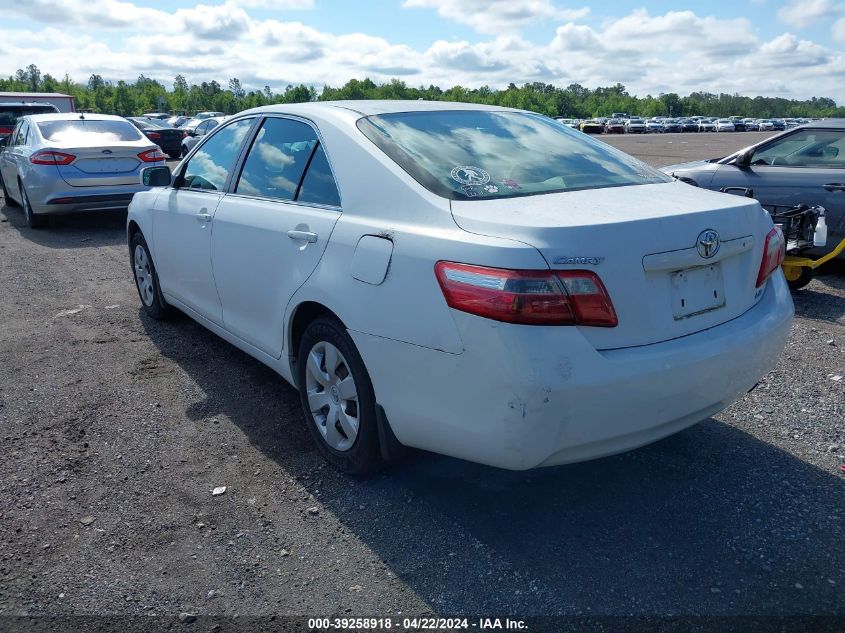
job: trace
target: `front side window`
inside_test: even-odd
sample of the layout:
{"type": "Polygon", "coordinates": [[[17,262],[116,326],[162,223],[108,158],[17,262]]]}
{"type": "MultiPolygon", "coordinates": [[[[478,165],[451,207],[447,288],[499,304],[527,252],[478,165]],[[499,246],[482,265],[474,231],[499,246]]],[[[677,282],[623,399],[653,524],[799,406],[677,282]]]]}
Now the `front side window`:
{"type": "Polygon", "coordinates": [[[822,168],[845,168],[845,131],[837,130],[804,129],[777,140],[755,152],[751,159],[751,165],[760,166],[809,167],[822,168]]]}
{"type": "Polygon", "coordinates": [[[272,198],[282,200],[294,200],[300,185],[302,176],[318,140],[316,133],[309,125],[295,120],[280,118],[267,118],[257,136],[248,155],[235,192],[246,195],[272,198]]]}
{"type": "Polygon", "coordinates": [[[498,198],[596,188],[669,182],[669,177],[626,154],[546,117],[529,113],[490,111],[464,111],[460,110],[387,114],[362,118],[358,122],[359,130],[418,182],[437,195],[456,200],[498,198]]]}
{"type": "Polygon", "coordinates": [[[253,118],[242,119],[223,128],[207,140],[191,158],[185,167],[182,179],[184,188],[216,191],[223,191],[230,173],[234,166],[243,142],[253,123],[253,118]]]}
{"type": "Polygon", "coordinates": [[[100,144],[105,145],[116,142],[136,141],[141,139],[142,135],[134,125],[124,120],[93,120],[81,119],[40,121],[36,123],[42,136],[48,141],[72,145],[77,144],[88,146],[100,144]]]}

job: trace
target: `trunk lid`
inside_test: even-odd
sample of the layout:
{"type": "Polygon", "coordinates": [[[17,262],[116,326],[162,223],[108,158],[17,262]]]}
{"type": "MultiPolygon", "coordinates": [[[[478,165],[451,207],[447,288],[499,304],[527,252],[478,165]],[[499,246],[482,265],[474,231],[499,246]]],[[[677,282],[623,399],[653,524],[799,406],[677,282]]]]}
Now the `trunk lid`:
{"type": "Polygon", "coordinates": [[[755,288],[766,233],[771,227],[771,220],[755,200],[709,191],[676,182],[487,200],[451,202],[453,217],[460,228],[473,233],[520,240],[537,248],[553,270],[589,269],[598,274],[608,290],[620,321],[616,328],[578,327],[585,337],[599,350],[645,345],[676,338],[719,325],[743,314],[758,301],[763,291],[755,288]],[[711,231],[718,232],[719,249],[707,259],[700,254],[699,239],[712,243],[711,231]]]}
{"type": "Polygon", "coordinates": [[[140,168],[146,164],[137,156],[142,152],[157,148],[148,139],[142,142],[134,143],[117,143],[107,146],[94,146],[54,147],[59,151],[74,155],[76,159],[70,164],[57,166],[62,179],[69,185],[76,187],[110,186],[121,185],[138,185],[140,168]]]}

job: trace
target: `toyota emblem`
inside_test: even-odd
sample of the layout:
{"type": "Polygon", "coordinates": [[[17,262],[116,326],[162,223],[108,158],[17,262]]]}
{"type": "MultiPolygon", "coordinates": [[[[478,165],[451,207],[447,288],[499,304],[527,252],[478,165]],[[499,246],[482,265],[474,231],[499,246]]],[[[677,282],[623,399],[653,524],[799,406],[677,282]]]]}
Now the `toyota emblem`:
{"type": "Polygon", "coordinates": [[[718,232],[712,229],[708,229],[701,232],[697,239],[696,246],[698,252],[701,257],[707,259],[711,258],[716,255],[720,248],[720,238],[718,232]]]}

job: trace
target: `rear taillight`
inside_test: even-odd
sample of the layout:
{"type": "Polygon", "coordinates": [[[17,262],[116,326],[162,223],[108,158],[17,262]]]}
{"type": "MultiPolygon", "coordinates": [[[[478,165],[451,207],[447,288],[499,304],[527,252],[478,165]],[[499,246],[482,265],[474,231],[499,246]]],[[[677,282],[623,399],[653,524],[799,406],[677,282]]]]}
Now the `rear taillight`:
{"type": "Polygon", "coordinates": [[[757,288],[761,287],[773,272],[783,263],[785,255],[785,241],[783,233],[779,226],[775,226],[770,230],[765,239],[763,255],[756,283],[757,288]]]}
{"type": "Polygon", "coordinates": [[[156,132],[148,132],[144,134],[150,139],[153,140],[157,140],[161,138],[161,134],[156,132]]]}
{"type": "Polygon", "coordinates": [[[1,126],[0,127],[0,135],[9,135],[13,132],[13,127],[1,126]]]}
{"type": "Polygon", "coordinates": [[[585,325],[603,327],[614,327],[619,323],[610,298],[598,275],[590,271],[511,270],[440,261],[436,264],[435,271],[448,305],[455,309],[491,319],[512,323],[532,325],[585,325]]]}
{"type": "Polygon", "coordinates": [[[155,162],[162,161],[166,160],[166,157],[159,147],[154,149],[147,150],[138,154],[138,158],[145,162],[155,162]]]}
{"type": "Polygon", "coordinates": [[[41,150],[31,155],[29,160],[32,164],[41,165],[67,165],[73,162],[77,158],[74,155],[51,150],[41,150]]]}

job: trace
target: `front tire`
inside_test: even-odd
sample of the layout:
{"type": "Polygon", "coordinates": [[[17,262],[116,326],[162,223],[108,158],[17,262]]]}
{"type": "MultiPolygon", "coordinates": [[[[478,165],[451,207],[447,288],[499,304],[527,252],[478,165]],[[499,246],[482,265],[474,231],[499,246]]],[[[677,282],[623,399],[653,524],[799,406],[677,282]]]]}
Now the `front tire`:
{"type": "Polygon", "coordinates": [[[373,473],[383,465],[379,445],[375,395],[369,375],[358,351],[342,324],[333,317],[316,318],[306,329],[299,346],[297,361],[297,377],[301,402],[306,423],[320,451],[327,461],[342,472],[353,475],[373,473]]]}
{"type": "Polygon", "coordinates": [[[36,215],[33,210],[27,194],[22,183],[19,180],[19,188],[21,196],[22,207],[25,218],[29,227],[36,229],[45,227],[48,222],[48,217],[41,215],[36,215]]]}
{"type": "Polygon", "coordinates": [[[148,247],[143,236],[139,231],[134,234],[130,243],[130,257],[137,290],[144,310],[152,319],[161,320],[167,318],[172,310],[165,301],[161,293],[158,276],[148,247]]]}

